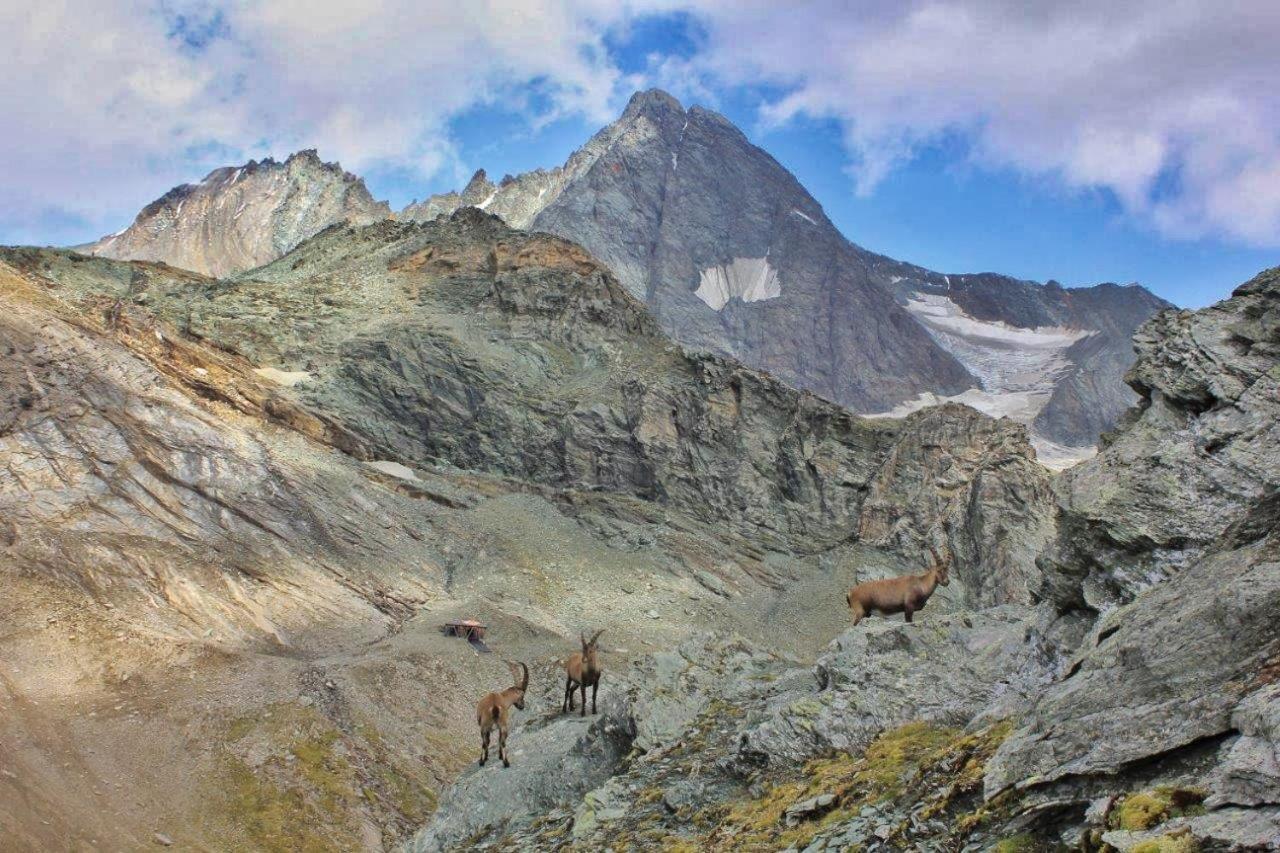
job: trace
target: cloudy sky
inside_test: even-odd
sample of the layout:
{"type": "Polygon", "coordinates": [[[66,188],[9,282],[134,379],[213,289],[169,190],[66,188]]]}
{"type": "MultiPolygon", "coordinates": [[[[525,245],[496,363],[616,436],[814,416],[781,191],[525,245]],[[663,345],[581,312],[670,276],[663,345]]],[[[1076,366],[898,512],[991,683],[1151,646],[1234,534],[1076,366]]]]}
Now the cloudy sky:
{"type": "Polygon", "coordinates": [[[798,175],[849,238],[869,248],[946,272],[990,270],[1068,284],[1139,280],[1181,305],[1204,305],[1263,267],[1280,264],[1280,4],[1271,0],[1140,0],[1060,3],[990,0],[780,3],[739,0],[536,0],[532,2],[401,0],[74,0],[0,0],[0,115],[0,243],[77,243],[120,229],[144,203],[216,166],[310,147],[366,177],[373,193],[396,204],[459,185],[478,166],[495,175],[559,163],[596,128],[614,117],[634,89],[661,85],[683,100],[721,110],[798,175]]]}

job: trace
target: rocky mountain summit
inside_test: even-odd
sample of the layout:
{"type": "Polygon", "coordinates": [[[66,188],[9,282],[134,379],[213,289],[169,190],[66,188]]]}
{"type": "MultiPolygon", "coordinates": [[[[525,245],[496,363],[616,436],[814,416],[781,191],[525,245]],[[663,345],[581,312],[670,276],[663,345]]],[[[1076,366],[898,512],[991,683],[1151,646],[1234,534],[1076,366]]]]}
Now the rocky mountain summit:
{"type": "Polygon", "coordinates": [[[322,162],[314,149],[295,153],[282,163],[270,158],[213,170],[198,184],[179,185],[143,209],[129,227],[88,247],[88,253],[110,258],[160,261],[208,275],[220,276],[268,263],[328,226],[340,222],[367,224],[391,215],[387,203],[374,200],[362,181],[336,164],[322,162]]]}
{"type": "Polygon", "coordinates": [[[560,168],[489,183],[480,172],[462,195],[437,196],[413,212],[417,218],[477,203],[517,227],[549,231],[580,243],[613,270],[632,294],[645,301],[668,334],[686,345],[721,352],[863,413],[901,414],[949,399],[1031,425],[1047,461],[1076,462],[1137,398],[1121,380],[1133,359],[1130,341],[1137,326],[1168,304],[1141,287],[1062,288],[993,275],[944,275],[872,253],[847,241],[790,173],[721,115],[697,106],[686,109],[668,94],[653,90],[635,95],[619,120],[602,130],[560,168]]]}

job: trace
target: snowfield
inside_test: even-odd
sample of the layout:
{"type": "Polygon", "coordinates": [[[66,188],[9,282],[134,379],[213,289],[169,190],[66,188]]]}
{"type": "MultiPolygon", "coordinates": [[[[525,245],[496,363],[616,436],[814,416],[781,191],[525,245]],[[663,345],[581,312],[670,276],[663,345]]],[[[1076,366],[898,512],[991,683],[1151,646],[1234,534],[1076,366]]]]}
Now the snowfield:
{"type": "MultiPolygon", "coordinates": [[[[952,300],[944,295],[918,293],[908,300],[906,307],[938,343],[966,367],[981,382],[981,387],[946,397],[927,392],[871,417],[902,417],[922,408],[947,402],[962,402],[992,417],[1008,417],[1029,425],[1049,401],[1058,380],[1073,366],[1066,356],[1067,347],[1096,332],[1058,327],[1021,328],[1001,322],[985,321],[969,316],[952,300]]],[[[1032,440],[1041,463],[1058,471],[1093,455],[1097,448],[1061,446],[1033,433],[1032,440]]]]}
{"type": "Polygon", "coordinates": [[[703,270],[700,275],[700,282],[695,294],[712,309],[719,311],[734,297],[746,302],[761,301],[781,296],[780,284],[776,271],[769,265],[767,257],[758,258],[734,258],[731,263],[714,266],[703,270]]]}

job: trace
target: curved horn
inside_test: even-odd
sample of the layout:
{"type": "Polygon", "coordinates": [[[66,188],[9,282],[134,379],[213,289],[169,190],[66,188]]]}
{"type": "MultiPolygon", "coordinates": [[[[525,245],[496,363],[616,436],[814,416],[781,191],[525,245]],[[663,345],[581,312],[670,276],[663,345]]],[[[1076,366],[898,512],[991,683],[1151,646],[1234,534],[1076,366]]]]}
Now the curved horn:
{"type": "Polygon", "coordinates": [[[529,679],[529,671],[527,665],[522,662],[518,662],[523,672],[520,688],[523,692],[527,690],[529,679]]]}
{"type": "Polygon", "coordinates": [[[597,641],[600,636],[604,633],[604,629],[599,629],[601,630],[596,631],[587,645],[594,645],[597,641]]]}
{"type": "Polygon", "coordinates": [[[585,633],[582,631],[580,631],[580,641],[583,646],[587,646],[587,641],[585,637],[585,633]]]}

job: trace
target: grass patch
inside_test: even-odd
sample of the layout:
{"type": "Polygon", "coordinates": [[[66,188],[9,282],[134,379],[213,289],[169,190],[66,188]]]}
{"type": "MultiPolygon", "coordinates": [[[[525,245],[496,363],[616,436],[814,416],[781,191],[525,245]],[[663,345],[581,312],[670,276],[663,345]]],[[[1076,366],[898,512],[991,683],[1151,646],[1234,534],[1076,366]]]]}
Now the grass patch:
{"type": "Polygon", "coordinates": [[[1143,831],[1154,827],[1174,817],[1199,815],[1204,813],[1203,802],[1207,794],[1200,789],[1160,786],[1151,789],[1127,795],[1113,808],[1108,818],[1108,824],[1111,828],[1132,831],[1143,831]]]}
{"type": "Polygon", "coordinates": [[[1188,833],[1179,834],[1169,833],[1154,839],[1150,839],[1139,843],[1133,847],[1131,853],[1198,853],[1200,846],[1193,836],[1188,833]]]}
{"type": "Polygon", "coordinates": [[[993,853],[1035,853],[1041,849],[1037,842],[1030,834],[1024,833],[998,841],[993,848],[993,853]]]}
{"type": "Polygon", "coordinates": [[[360,844],[353,816],[360,792],[354,770],[337,749],[339,734],[313,712],[275,707],[271,718],[235,719],[228,727],[231,743],[257,730],[270,742],[281,746],[256,769],[236,755],[227,755],[219,787],[226,799],[227,819],[244,836],[253,849],[271,853],[316,853],[354,849],[360,844]]]}
{"type": "Polygon", "coordinates": [[[728,804],[705,846],[720,849],[780,849],[790,846],[803,847],[822,831],[856,816],[864,806],[909,797],[920,797],[921,815],[943,814],[958,795],[978,790],[987,759],[1012,728],[1005,722],[968,736],[956,730],[916,721],[883,734],[871,743],[861,758],[842,753],[811,760],[799,778],[773,783],[758,797],[728,804]],[[833,794],[836,799],[834,808],[820,818],[789,827],[784,820],[787,808],[798,801],[822,794],[833,794]],[[943,780],[932,799],[925,796],[920,782],[927,778],[933,781],[927,787],[935,791],[934,781],[943,780]]]}

